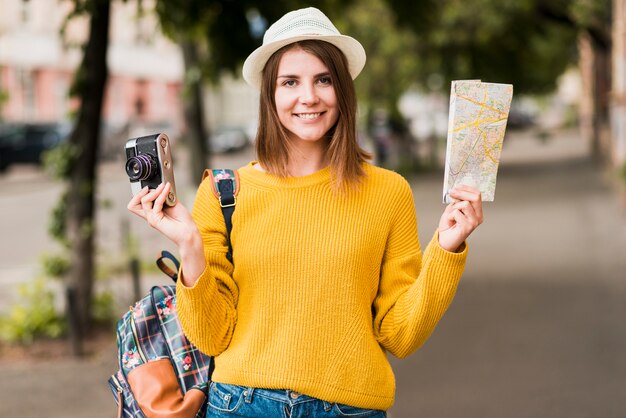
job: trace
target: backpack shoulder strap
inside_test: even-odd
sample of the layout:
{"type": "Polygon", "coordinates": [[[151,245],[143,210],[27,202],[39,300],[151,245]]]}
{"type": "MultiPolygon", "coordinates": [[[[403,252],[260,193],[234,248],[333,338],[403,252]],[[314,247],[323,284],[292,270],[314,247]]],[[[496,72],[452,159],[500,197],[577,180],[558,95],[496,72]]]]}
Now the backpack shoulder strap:
{"type": "Polygon", "coordinates": [[[232,227],[232,215],[235,209],[236,201],[236,197],[239,191],[239,176],[237,170],[225,169],[205,169],[203,176],[203,181],[206,177],[210,177],[212,181],[212,188],[213,192],[218,199],[225,221],[227,231],[228,247],[228,251],[227,256],[228,260],[232,262],[232,246],[230,238],[232,227]]]}
{"type": "Polygon", "coordinates": [[[203,180],[210,176],[212,183],[212,189],[215,196],[221,200],[221,205],[224,206],[230,204],[234,204],[234,202],[228,202],[226,199],[228,198],[227,194],[232,194],[232,196],[236,197],[239,191],[239,174],[237,170],[227,169],[205,169],[201,180],[203,180]],[[232,187],[232,189],[228,191],[227,187],[232,187]]]}

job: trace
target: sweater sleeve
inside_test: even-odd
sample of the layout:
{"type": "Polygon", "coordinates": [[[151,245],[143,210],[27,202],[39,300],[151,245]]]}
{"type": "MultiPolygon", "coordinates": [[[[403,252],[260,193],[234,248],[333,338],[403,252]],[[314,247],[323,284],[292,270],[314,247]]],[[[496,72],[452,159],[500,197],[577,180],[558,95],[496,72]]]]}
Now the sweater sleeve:
{"type": "Polygon", "coordinates": [[[438,232],[436,232],[422,255],[418,238],[417,223],[412,193],[409,184],[404,182],[394,214],[382,264],[378,292],[374,302],[374,332],[379,343],[396,357],[403,358],[411,354],[426,341],[449,306],[454,296],[464,268],[467,255],[467,244],[463,244],[459,252],[453,254],[441,248],[438,242],[438,232]]]}
{"type": "MultiPolygon", "coordinates": [[[[238,300],[238,288],[232,277],[233,266],[226,256],[228,249],[225,221],[217,199],[212,190],[211,180],[207,178],[199,187],[192,211],[192,215],[202,237],[206,262],[206,267],[192,287],[187,287],[179,279],[176,286],[177,298],[177,310],[183,331],[190,341],[206,354],[215,356],[224,351],[230,342],[237,320],[236,308],[238,300]]],[[[184,264],[181,270],[181,276],[184,272],[184,264]]]]}

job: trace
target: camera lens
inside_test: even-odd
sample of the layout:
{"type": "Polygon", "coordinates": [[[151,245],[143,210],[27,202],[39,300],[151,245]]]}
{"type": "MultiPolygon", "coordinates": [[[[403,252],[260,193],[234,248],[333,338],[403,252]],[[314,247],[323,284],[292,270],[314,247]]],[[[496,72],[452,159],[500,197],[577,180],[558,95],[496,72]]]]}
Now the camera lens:
{"type": "Polygon", "coordinates": [[[126,163],[126,172],[131,181],[148,180],[156,173],[156,160],[151,154],[142,154],[129,158],[126,163]]]}

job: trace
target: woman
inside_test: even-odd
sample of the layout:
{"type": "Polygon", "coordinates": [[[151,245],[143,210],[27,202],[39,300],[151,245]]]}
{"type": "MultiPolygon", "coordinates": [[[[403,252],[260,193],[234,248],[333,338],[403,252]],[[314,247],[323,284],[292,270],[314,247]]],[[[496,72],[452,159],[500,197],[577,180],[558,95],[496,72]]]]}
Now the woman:
{"type": "Polygon", "coordinates": [[[365,64],[365,54],[359,42],[341,34],[321,11],[311,8],[289,12],[267,30],[262,46],[249,55],[243,70],[245,81],[260,89],[260,117],[256,143],[258,160],[238,170],[241,184],[231,235],[234,264],[226,259],[227,245],[225,224],[209,180],[200,185],[191,216],[180,203],[170,208],[163,207],[170,185],[162,185],[152,191],[145,190],[133,198],[128,207],[177,244],[183,264],[177,288],[177,310],[187,337],[205,353],[215,356],[215,369],[209,393],[208,416],[279,417],[334,417],[343,416],[384,417],[394,401],[395,381],[385,351],[401,358],[411,354],[427,339],[451,302],[463,270],[467,253],[466,238],[483,220],[479,190],[462,186],[451,195],[458,201],[446,207],[433,238],[422,255],[418,239],[415,210],[410,187],[398,174],[367,164],[368,154],[359,148],[356,138],[356,100],[353,81],[365,64]]]}

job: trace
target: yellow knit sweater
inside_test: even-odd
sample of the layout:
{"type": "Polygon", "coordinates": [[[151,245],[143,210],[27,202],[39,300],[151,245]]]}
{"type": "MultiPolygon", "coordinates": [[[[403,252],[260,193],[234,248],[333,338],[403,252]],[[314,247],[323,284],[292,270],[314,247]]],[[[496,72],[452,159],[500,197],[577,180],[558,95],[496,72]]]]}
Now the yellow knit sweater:
{"type": "Polygon", "coordinates": [[[394,403],[395,379],[385,351],[402,358],[416,350],[429,336],[453,299],[466,260],[467,246],[458,253],[447,252],[438,245],[436,234],[422,256],[418,240],[416,216],[411,189],[402,176],[365,163],[366,176],[358,191],[343,196],[332,193],[329,167],[305,177],[281,178],[256,170],[252,163],[239,170],[241,185],[233,218],[232,240],[234,267],[226,258],[227,247],[224,220],[208,179],[199,187],[192,214],[203,237],[207,267],[193,287],[185,287],[179,279],[177,287],[177,309],[183,329],[190,340],[205,353],[216,356],[213,380],[224,383],[263,388],[288,389],[325,400],[364,408],[387,409],[394,403]]]}

